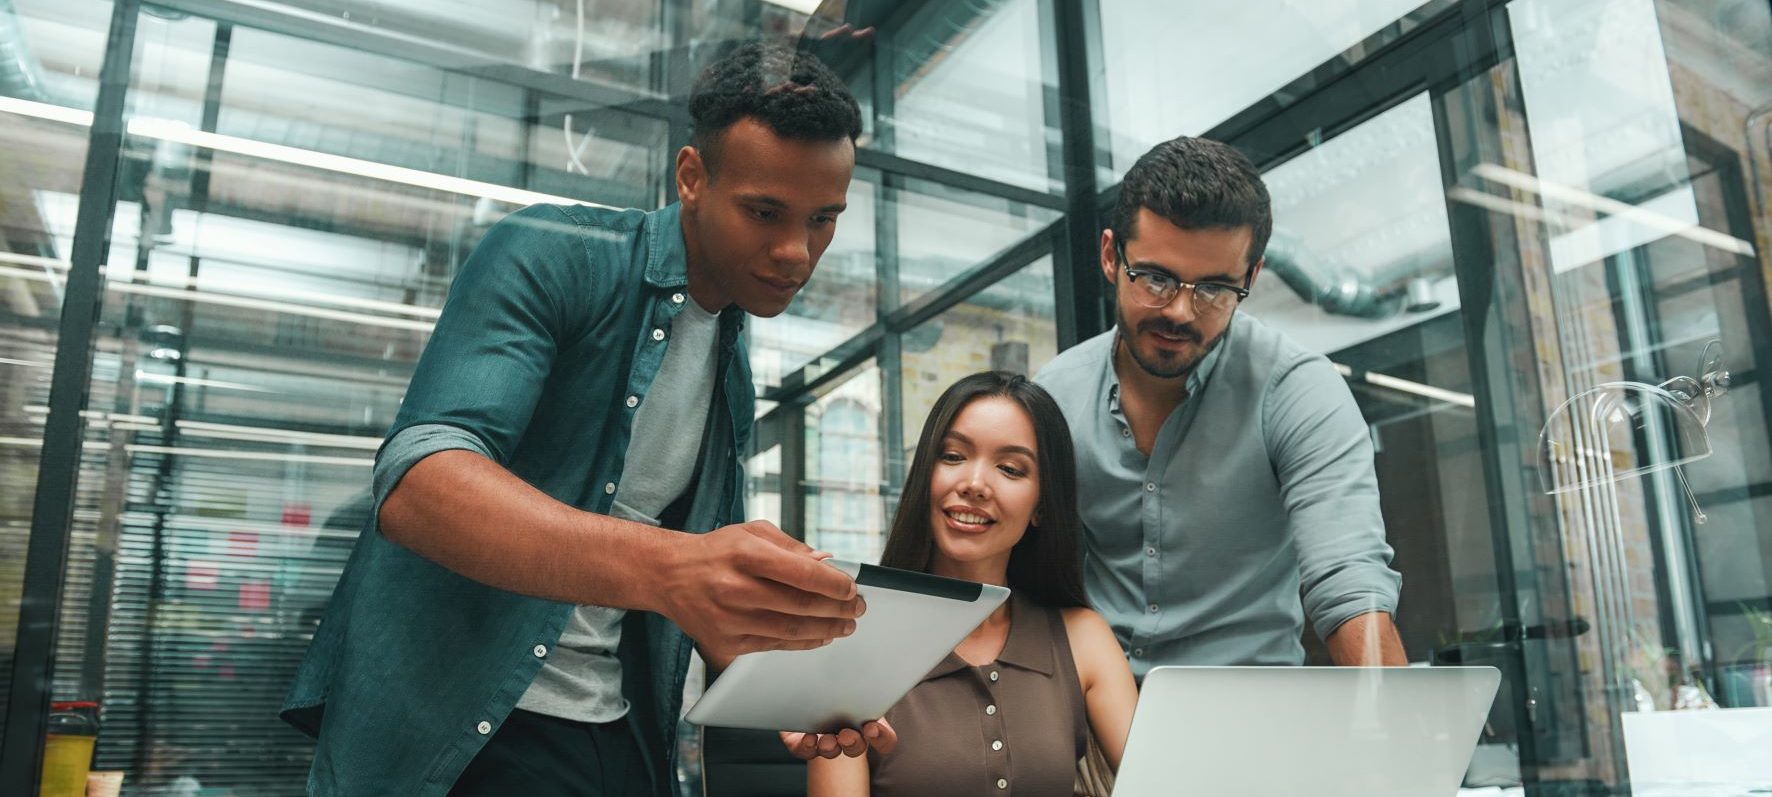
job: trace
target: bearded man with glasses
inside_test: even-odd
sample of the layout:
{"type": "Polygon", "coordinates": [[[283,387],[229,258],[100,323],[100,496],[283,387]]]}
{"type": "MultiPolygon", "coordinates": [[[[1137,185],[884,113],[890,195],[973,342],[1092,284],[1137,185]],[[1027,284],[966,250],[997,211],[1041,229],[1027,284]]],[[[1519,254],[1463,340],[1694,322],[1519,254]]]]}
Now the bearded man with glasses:
{"type": "Polygon", "coordinates": [[[1090,598],[1113,627],[1138,677],[1157,665],[1299,665],[1305,660],[1301,637],[1307,617],[1338,665],[1401,665],[1407,662],[1393,621],[1400,584],[1385,537],[1368,428],[1346,384],[1328,360],[1237,309],[1256,284],[1273,224],[1269,196],[1253,163],[1219,142],[1183,137],[1158,145],[1134,164],[1122,184],[1109,229],[1102,232],[1100,268],[1114,290],[1116,327],[1060,354],[1035,377],[1060,403],[1075,438],[1085,542],[1085,576],[1090,598]]]}

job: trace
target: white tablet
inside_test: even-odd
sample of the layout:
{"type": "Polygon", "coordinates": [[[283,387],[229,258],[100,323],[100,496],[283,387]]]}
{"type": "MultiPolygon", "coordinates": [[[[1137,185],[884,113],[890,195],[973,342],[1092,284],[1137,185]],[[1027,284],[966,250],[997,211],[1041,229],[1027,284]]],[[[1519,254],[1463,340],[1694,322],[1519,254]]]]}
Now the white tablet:
{"type": "Polygon", "coordinates": [[[830,559],[827,563],[854,577],[867,608],[854,633],[815,650],[762,652],[738,656],[685,716],[695,724],[749,729],[828,732],[880,718],[1008,597],[1008,588],[865,564],[830,559]]]}

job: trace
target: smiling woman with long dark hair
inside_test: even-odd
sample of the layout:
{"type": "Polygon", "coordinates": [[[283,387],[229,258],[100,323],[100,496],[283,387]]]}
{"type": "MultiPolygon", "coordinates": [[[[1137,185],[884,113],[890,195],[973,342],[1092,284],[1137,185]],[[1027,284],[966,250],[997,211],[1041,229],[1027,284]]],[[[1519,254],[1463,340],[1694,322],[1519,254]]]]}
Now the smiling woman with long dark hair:
{"type": "Polygon", "coordinates": [[[965,794],[1070,794],[1078,763],[1092,734],[1110,766],[1118,766],[1137,693],[1125,656],[1105,620],[1088,606],[1082,583],[1074,453],[1064,418],[1047,391],[1018,375],[987,372],[965,377],[942,394],[926,421],[882,558],[883,565],[1010,587],[1013,596],[937,665],[885,718],[900,736],[895,750],[862,758],[814,759],[808,767],[811,797],[965,794]]]}

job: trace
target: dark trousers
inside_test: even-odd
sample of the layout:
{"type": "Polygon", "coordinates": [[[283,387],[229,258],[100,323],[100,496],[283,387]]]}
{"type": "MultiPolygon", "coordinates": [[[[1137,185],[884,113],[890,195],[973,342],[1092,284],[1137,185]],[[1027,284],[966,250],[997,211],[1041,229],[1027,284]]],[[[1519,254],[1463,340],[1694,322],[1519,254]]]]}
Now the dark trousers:
{"type": "Polygon", "coordinates": [[[583,723],[515,709],[463,772],[448,794],[453,797],[652,797],[652,786],[633,726],[627,718],[605,723],[583,723]]]}

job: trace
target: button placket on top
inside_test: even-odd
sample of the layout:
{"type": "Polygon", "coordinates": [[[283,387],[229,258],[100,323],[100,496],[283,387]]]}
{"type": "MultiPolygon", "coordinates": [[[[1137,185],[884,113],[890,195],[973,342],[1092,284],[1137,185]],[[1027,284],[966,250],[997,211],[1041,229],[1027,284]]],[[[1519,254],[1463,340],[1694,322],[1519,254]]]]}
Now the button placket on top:
{"type": "MultiPolygon", "coordinates": [[[[1161,581],[1160,556],[1161,513],[1159,482],[1165,469],[1159,460],[1168,454],[1163,450],[1165,428],[1160,428],[1149,457],[1137,451],[1130,424],[1121,407],[1119,396],[1120,387],[1116,382],[1109,386],[1106,411],[1110,420],[1120,431],[1122,452],[1135,454],[1146,463],[1143,479],[1138,486],[1140,503],[1140,527],[1143,539],[1145,555],[1141,570],[1142,583],[1147,595],[1161,581]]],[[[1132,642],[1137,645],[1154,636],[1156,629],[1156,618],[1153,613],[1145,612],[1142,619],[1134,623],[1131,632],[1132,642]]],[[[1144,649],[1140,648],[1133,652],[1134,657],[1141,657],[1144,649]]]]}
{"type": "MultiPolygon", "coordinates": [[[[1158,487],[1159,472],[1163,467],[1158,460],[1162,434],[1159,439],[1153,446],[1152,455],[1147,465],[1144,482],[1141,487],[1141,528],[1146,554],[1142,563],[1142,578],[1145,595],[1149,597],[1161,582],[1160,560],[1153,554],[1161,540],[1161,493],[1158,487]]],[[[1142,620],[1134,624],[1132,636],[1135,643],[1155,637],[1156,619],[1154,612],[1147,612],[1142,620]]]]}
{"type": "MultiPolygon", "coordinates": [[[[1190,397],[1164,423],[1153,443],[1141,487],[1141,527],[1144,544],[1142,569],[1144,591],[1148,602],[1142,619],[1134,625],[1132,642],[1139,645],[1156,637],[1159,627],[1161,595],[1160,588],[1164,582],[1160,556],[1164,527],[1163,488],[1168,469],[1197,405],[1190,397]]],[[[1139,657],[1144,653],[1140,646],[1133,654],[1139,657]]]]}
{"type": "Polygon", "coordinates": [[[997,691],[1001,683],[1001,667],[994,663],[981,667],[969,667],[975,684],[983,697],[985,705],[981,712],[983,738],[986,742],[985,759],[987,763],[986,769],[994,791],[1006,791],[1009,785],[1010,763],[1010,751],[1006,737],[1006,729],[997,691]]]}

